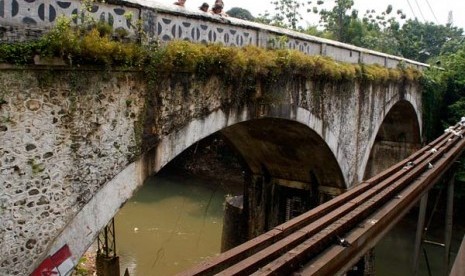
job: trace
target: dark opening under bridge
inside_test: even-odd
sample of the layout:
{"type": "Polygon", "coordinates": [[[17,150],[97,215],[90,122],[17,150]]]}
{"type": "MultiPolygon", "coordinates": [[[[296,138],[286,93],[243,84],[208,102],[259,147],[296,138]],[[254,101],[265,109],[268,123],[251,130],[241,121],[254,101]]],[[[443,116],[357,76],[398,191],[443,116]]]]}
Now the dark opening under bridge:
{"type": "MultiPolygon", "coordinates": [[[[430,189],[453,165],[465,148],[465,119],[462,123],[450,128],[441,136],[423,148],[397,164],[358,185],[349,191],[251,240],[198,265],[178,275],[330,275],[340,275],[346,272],[362,258],[420,199],[425,197],[430,189]]],[[[449,253],[450,241],[446,240],[446,257],[449,253]]],[[[463,263],[463,256],[458,255],[458,262],[463,263]]],[[[419,221],[418,229],[423,229],[423,222],[419,221]]],[[[419,244],[419,236],[417,236],[417,255],[419,244]]],[[[418,256],[415,256],[414,262],[418,262],[418,256]]]]}

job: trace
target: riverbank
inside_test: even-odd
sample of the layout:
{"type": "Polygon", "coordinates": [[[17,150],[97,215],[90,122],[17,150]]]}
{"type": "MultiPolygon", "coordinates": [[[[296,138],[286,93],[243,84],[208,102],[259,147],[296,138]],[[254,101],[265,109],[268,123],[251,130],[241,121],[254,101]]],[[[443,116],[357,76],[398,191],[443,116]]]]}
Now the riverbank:
{"type": "Polygon", "coordinates": [[[95,246],[91,246],[84,254],[79,261],[72,274],[70,275],[75,276],[97,276],[96,265],[96,251],[95,246]]]}

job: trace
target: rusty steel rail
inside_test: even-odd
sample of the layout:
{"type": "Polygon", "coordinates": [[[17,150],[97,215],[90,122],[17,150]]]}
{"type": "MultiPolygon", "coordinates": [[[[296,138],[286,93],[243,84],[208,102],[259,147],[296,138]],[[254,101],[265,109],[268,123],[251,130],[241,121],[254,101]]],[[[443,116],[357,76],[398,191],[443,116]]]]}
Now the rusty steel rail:
{"type": "Polygon", "coordinates": [[[332,246],[317,258],[307,263],[296,275],[336,275],[346,271],[357,262],[357,260],[378,242],[413,206],[424,193],[428,191],[453,164],[465,147],[465,139],[457,138],[455,142],[448,145],[448,151],[436,156],[433,168],[424,167],[424,173],[412,182],[408,187],[366,219],[360,226],[346,233],[345,239],[354,246],[343,248],[332,246]],[[323,260],[331,260],[330,262],[323,260]]]}
{"type": "Polygon", "coordinates": [[[283,275],[298,271],[302,266],[301,274],[306,275],[328,275],[350,268],[365,252],[371,248],[390,227],[416,202],[420,195],[430,188],[465,148],[465,139],[461,139],[462,125],[458,124],[455,127],[409,157],[368,180],[361,183],[351,190],[247,242],[178,275],[283,275]],[[345,247],[335,246],[335,237],[344,236],[353,246],[345,247]],[[368,232],[361,231],[356,225],[364,225],[368,232]],[[413,191],[399,198],[399,193],[410,190],[413,191]],[[386,212],[386,206],[391,206],[394,211],[386,212]],[[378,214],[384,214],[378,218],[378,214]],[[367,220],[370,215],[374,216],[367,220]]]}
{"type": "MultiPolygon", "coordinates": [[[[309,264],[306,269],[302,270],[302,275],[337,275],[346,271],[357,262],[360,257],[373,247],[376,243],[418,200],[433,185],[455,160],[458,156],[454,152],[461,152],[465,146],[465,140],[458,138],[460,143],[449,143],[444,146],[444,150],[432,156],[419,164],[409,168],[405,175],[405,179],[399,181],[380,193],[360,207],[355,209],[344,224],[340,226],[334,226],[335,230],[330,234],[336,234],[336,229],[340,229],[340,233],[351,246],[347,247],[335,246],[339,250],[338,254],[329,258],[324,254],[309,264]],[[342,229],[349,224],[353,226],[358,222],[362,222],[362,215],[367,221],[347,232],[342,229]],[[374,215],[366,217],[363,212],[372,212],[373,208],[377,210],[374,215]],[[434,164],[431,169],[429,164],[434,164]]],[[[306,263],[298,262],[297,257],[308,264],[308,257],[304,254],[309,251],[314,242],[311,241],[292,250],[292,253],[287,253],[263,268],[255,275],[268,275],[272,272],[276,275],[289,270],[296,264],[302,265],[306,263]]]]}

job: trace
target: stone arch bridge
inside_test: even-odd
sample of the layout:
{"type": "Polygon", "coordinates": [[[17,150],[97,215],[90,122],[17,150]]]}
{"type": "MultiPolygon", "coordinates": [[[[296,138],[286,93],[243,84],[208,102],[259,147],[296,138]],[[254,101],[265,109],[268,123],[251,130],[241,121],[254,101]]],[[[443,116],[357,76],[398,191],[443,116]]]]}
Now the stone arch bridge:
{"type": "MultiPolygon", "coordinates": [[[[421,87],[417,82],[395,82],[383,84],[355,81],[310,80],[295,76],[280,80],[274,85],[258,84],[253,94],[232,86],[215,76],[199,81],[193,74],[181,73],[159,80],[155,88],[149,86],[142,73],[135,71],[112,71],[56,66],[33,66],[20,68],[10,65],[0,67],[0,212],[0,275],[29,274],[47,258],[65,245],[69,247],[75,263],[95,239],[99,231],[143,183],[148,176],[158,171],[191,145],[212,134],[221,132],[243,157],[251,176],[244,193],[247,201],[248,236],[253,237],[279,222],[279,204],[269,204],[279,201],[279,189],[303,190],[309,197],[325,199],[342,193],[362,180],[412,153],[421,145],[422,108],[421,87]]],[[[115,26],[133,31],[121,16],[127,9],[142,19],[151,39],[170,40],[178,38],[196,41],[219,42],[232,46],[251,44],[264,46],[279,34],[290,37],[287,46],[311,54],[327,55],[339,61],[375,64],[393,68],[402,61],[419,68],[422,64],[352,46],[234,19],[222,19],[169,7],[156,6],[149,8],[132,3],[119,2],[99,5],[97,16],[114,22],[115,26]]],[[[16,41],[44,31],[60,13],[71,14],[79,7],[77,3],[28,1],[19,5],[17,0],[0,1],[0,22],[8,27],[2,29],[2,41],[16,41]]]]}

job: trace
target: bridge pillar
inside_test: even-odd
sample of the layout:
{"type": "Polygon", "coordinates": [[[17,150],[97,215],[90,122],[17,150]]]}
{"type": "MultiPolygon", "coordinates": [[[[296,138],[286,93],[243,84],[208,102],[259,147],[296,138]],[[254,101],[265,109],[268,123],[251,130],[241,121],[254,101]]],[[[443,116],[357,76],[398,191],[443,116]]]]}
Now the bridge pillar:
{"type": "Polygon", "coordinates": [[[418,216],[415,244],[414,250],[413,265],[413,275],[418,275],[420,256],[421,244],[423,243],[425,227],[424,226],[426,211],[428,199],[428,192],[427,192],[422,196],[420,204],[420,210],[418,216]]]}
{"type": "Polygon", "coordinates": [[[251,239],[267,231],[271,224],[269,220],[273,209],[271,199],[274,193],[274,188],[272,184],[270,174],[265,172],[263,175],[252,174],[246,185],[247,186],[245,198],[246,202],[245,204],[247,212],[247,223],[248,227],[247,232],[248,239],[251,239]]]}
{"type": "Polygon", "coordinates": [[[103,228],[98,237],[98,248],[96,262],[97,276],[120,276],[119,258],[116,254],[116,243],[115,234],[114,219],[112,219],[108,225],[103,228]]]}
{"type": "Polygon", "coordinates": [[[457,168],[457,163],[451,167],[451,175],[449,180],[447,184],[447,200],[445,222],[445,243],[444,241],[445,247],[444,256],[443,271],[443,275],[449,275],[450,248],[451,244],[452,235],[453,219],[453,209],[454,191],[455,175],[457,168]]]}
{"type": "Polygon", "coordinates": [[[226,197],[222,236],[221,252],[226,251],[247,241],[247,230],[245,221],[244,216],[243,208],[244,200],[243,196],[226,197]]]}
{"type": "Polygon", "coordinates": [[[318,187],[319,197],[319,204],[321,204],[332,199],[333,198],[345,192],[347,190],[345,189],[333,187],[324,186],[320,186],[318,187]]]}
{"type": "Polygon", "coordinates": [[[102,254],[98,253],[96,259],[96,263],[97,275],[100,276],[120,276],[119,258],[118,256],[108,257],[107,257],[102,254]]]}
{"type": "Polygon", "coordinates": [[[292,218],[297,216],[315,207],[319,204],[319,194],[316,184],[305,182],[272,177],[266,168],[262,167],[262,174],[252,174],[246,177],[246,193],[244,196],[244,209],[247,219],[247,232],[248,239],[253,238],[292,218]]]}

